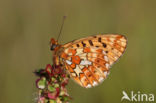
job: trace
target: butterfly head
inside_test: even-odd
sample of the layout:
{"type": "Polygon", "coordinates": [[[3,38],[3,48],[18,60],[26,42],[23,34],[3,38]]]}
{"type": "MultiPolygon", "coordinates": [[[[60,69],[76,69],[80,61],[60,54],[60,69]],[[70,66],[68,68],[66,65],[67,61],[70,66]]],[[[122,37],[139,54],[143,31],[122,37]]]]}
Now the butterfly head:
{"type": "Polygon", "coordinates": [[[50,43],[50,47],[51,51],[52,51],[59,47],[59,45],[57,41],[53,38],[51,38],[50,43]]]}

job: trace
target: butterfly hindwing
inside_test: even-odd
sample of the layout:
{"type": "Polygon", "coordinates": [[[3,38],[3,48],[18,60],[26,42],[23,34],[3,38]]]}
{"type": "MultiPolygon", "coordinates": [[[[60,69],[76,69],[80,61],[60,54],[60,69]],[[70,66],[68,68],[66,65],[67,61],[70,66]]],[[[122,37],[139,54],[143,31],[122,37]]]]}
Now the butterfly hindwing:
{"type": "Polygon", "coordinates": [[[111,34],[107,35],[100,35],[92,36],[85,38],[84,38],[70,42],[64,45],[63,46],[64,49],[61,54],[61,58],[62,58],[67,70],[71,76],[76,82],[82,86],[87,88],[95,86],[102,82],[107,76],[109,72],[109,69],[112,64],[117,61],[120,56],[122,55],[125,50],[127,43],[127,41],[125,37],[121,35],[118,35],[111,34]]]}

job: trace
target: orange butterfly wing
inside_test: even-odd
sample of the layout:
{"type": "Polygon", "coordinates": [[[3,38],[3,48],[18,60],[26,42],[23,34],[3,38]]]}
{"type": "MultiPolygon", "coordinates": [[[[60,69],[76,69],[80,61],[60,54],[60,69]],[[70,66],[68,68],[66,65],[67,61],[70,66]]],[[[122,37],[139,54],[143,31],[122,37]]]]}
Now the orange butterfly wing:
{"type": "Polygon", "coordinates": [[[65,66],[68,72],[75,81],[83,87],[88,88],[95,86],[102,82],[106,78],[109,73],[109,69],[111,65],[119,59],[124,52],[126,48],[127,44],[127,40],[125,37],[125,36],[117,34],[110,34],[104,35],[100,34],[102,35],[91,36],[77,40],[70,42],[64,45],[63,44],[63,49],[60,57],[62,61],[61,61],[65,66]]]}

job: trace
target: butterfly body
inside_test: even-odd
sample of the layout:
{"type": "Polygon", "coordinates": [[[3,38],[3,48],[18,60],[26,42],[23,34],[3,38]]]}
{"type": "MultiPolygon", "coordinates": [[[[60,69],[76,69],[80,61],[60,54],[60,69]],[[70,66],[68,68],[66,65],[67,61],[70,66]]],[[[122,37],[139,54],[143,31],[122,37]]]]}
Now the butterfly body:
{"type": "Polygon", "coordinates": [[[99,84],[105,79],[106,79],[108,74],[109,74],[109,70],[112,65],[115,62],[119,59],[124,52],[127,45],[127,40],[125,37],[125,36],[117,34],[107,34],[105,35],[101,34],[99,35],[91,36],[84,38],[72,41],[63,45],[59,45],[54,39],[51,39],[51,50],[54,50],[54,54],[53,59],[55,65],[61,65],[63,69],[64,67],[66,70],[70,75],[77,83],[83,87],[88,88],[93,87],[99,84]]]}

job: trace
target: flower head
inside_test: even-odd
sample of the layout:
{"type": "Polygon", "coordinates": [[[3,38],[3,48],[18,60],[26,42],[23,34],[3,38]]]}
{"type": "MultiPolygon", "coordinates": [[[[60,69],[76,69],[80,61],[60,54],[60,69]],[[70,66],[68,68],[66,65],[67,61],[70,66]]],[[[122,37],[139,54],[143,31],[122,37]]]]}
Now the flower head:
{"type": "Polygon", "coordinates": [[[52,66],[49,64],[48,64],[45,69],[41,69],[36,71],[35,72],[36,75],[40,77],[36,80],[36,86],[39,90],[38,96],[39,94],[38,103],[69,103],[67,102],[71,99],[70,98],[67,92],[66,85],[68,84],[69,76],[60,66],[52,66]]]}

